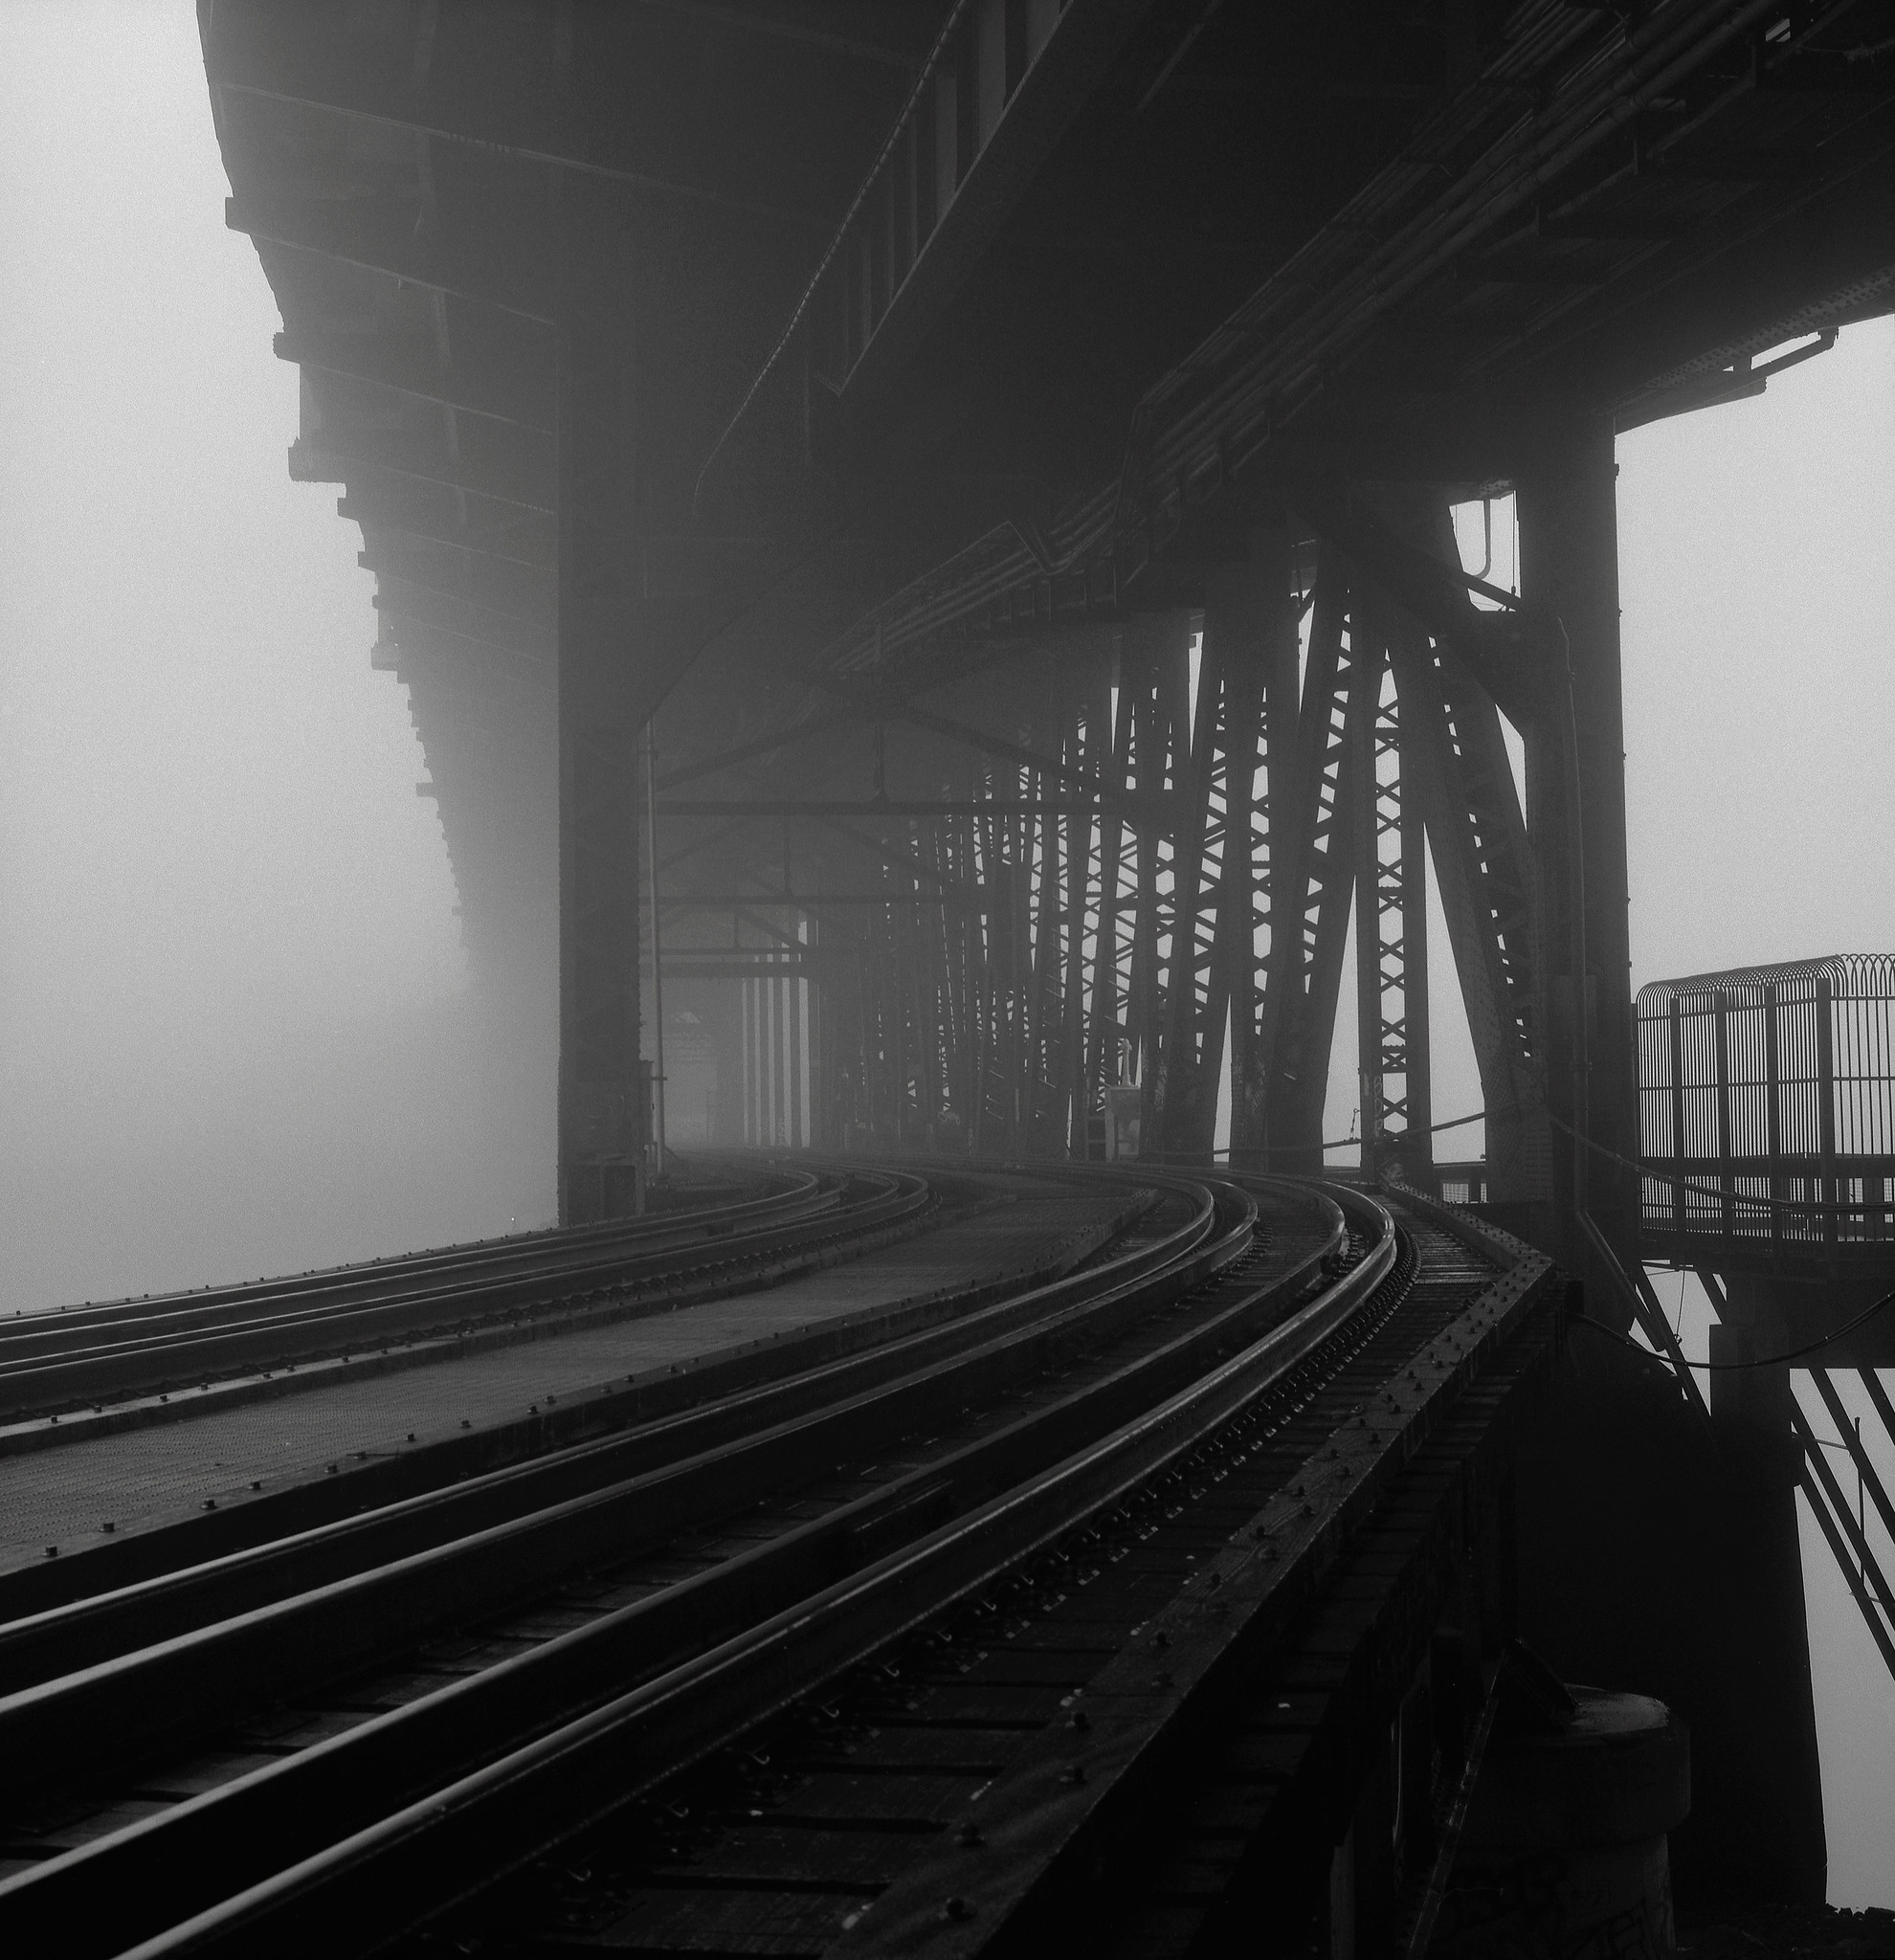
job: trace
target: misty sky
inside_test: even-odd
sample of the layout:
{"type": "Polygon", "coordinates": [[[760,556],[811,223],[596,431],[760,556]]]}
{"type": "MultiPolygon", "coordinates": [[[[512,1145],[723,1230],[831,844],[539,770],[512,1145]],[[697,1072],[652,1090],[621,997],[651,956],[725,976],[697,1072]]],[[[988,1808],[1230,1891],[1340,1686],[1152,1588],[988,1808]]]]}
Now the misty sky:
{"type": "MultiPolygon", "coordinates": [[[[270,351],[279,321],[250,241],[223,229],[223,179],[190,0],[0,0],[0,1310],[320,1264],[546,1220],[552,1211],[551,1077],[522,1088],[507,1041],[467,991],[450,872],[401,684],[368,664],[377,629],[356,529],[334,516],[334,488],[290,484],[283,454],[297,428],[296,373],[270,351]]],[[[1765,398],[1639,431],[1618,445],[1635,982],[1740,963],[1895,947],[1895,323],[1846,330],[1837,349],[1772,383],[1765,398]]],[[[1836,1898],[1895,1904],[1895,1701],[1839,1589],[1811,1572],[1836,1898]]],[[[1478,1108],[1478,1088],[1440,927],[1436,927],[1437,1116],[1478,1108]]],[[[1349,1057],[1330,1116],[1346,1127],[1352,1100],[1349,1057]]]]}

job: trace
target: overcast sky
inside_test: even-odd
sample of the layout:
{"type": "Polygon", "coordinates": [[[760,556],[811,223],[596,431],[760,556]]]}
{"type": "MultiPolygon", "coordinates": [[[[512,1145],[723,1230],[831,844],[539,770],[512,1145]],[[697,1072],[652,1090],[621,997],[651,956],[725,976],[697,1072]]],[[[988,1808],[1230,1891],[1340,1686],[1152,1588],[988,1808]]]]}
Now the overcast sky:
{"type": "MultiPolygon", "coordinates": [[[[551,1084],[505,1084],[465,980],[446,857],[400,683],[369,669],[372,586],[328,488],[290,484],[283,455],[296,428],[296,373],[270,352],[279,319],[251,243],[223,229],[225,193],[190,0],[0,0],[0,1309],[308,1266],[544,1220],[551,1212],[551,1084]]],[[[1845,332],[1837,350],[1772,383],[1766,398],[1641,430],[1619,444],[1634,983],[1730,964],[1895,947],[1895,327],[1885,322],[1845,332]]],[[[1848,1614],[1816,1581],[1826,1770],[1852,1793],[1831,1821],[1837,1897],[1895,1903],[1884,1820],[1895,1812],[1895,1703],[1848,1614]]],[[[1478,1107],[1478,1091],[1438,927],[1438,1116],[1478,1107]]]]}

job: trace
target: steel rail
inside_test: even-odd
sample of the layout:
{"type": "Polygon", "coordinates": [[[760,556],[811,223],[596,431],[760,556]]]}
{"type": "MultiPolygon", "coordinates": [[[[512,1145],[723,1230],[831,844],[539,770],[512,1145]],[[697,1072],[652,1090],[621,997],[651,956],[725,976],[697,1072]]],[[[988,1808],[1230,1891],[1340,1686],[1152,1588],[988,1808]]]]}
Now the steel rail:
{"type": "MultiPolygon", "coordinates": [[[[1066,1939],[1082,1949],[1167,1904],[1164,1882],[1138,1882],[1201,1845],[1206,1824],[1238,1813],[1254,1834],[1247,1852],[1282,1879],[1321,1874],[1377,1745],[1364,1737],[1391,1714],[1427,1636],[1443,1577],[1424,1570],[1465,1533],[1466,1481],[1469,1452],[1484,1451],[1503,1398],[1544,1365],[1552,1348],[1543,1312],[1558,1285],[1546,1258],[1501,1235],[1468,1231],[1426,1203],[1412,1207],[1417,1258],[1357,1340],[1330,1352],[1295,1407],[1261,1414],[1262,1435],[1234,1424],[1198,1457],[1200,1485],[1217,1483],[1216,1444],[1227,1450],[1222,1518],[1199,1526],[1202,1559],[1163,1607],[1097,1644],[1114,1651],[1083,1683],[1084,1734],[1056,1718],[1036,1731],[947,1826],[822,1948],[836,1959],[895,1950],[918,1960],[1040,1950],[1066,1939]],[[1348,1664],[1357,1693],[1328,1686],[1339,1636],[1358,1644],[1348,1664]],[[1116,1850],[1135,1842],[1145,1870],[1121,1886],[1111,1874],[1116,1850]],[[1237,1465],[1274,1454],[1275,1466],[1246,1481],[1237,1465]],[[1263,1776],[1254,1746],[1259,1723],[1270,1730],[1263,1776]],[[1303,1704],[1281,1727],[1269,1711],[1288,1709],[1287,1695],[1303,1704]]],[[[1220,1949],[1260,1895],[1211,1882],[1201,1941],[1220,1949]]],[[[1179,1499],[1182,1525],[1197,1496],[1215,1509],[1220,1500],[1203,1489],[1179,1499]]]]}
{"type": "MultiPolygon", "coordinates": [[[[76,1559],[35,1562],[0,1576],[0,1630],[42,1620],[56,1609],[134,1590],[192,1568],[222,1568],[225,1560],[343,1522],[387,1513],[407,1501],[447,1488],[485,1489],[487,1477],[533,1462],[582,1464],[591,1449],[609,1448],[632,1432],[648,1437],[677,1416],[788,1381],[805,1377],[816,1394],[822,1370],[927,1328],[1057,1281],[1130,1228],[1159,1200],[1158,1179],[1126,1180],[1126,1204],[1038,1248],[1028,1264],[959,1286],[925,1293],[635,1373],[530,1416],[431,1443],[330,1479],[288,1483],[240,1504],[193,1513],[153,1531],[117,1537],[76,1559]]],[[[635,1441],[622,1474],[654,1465],[635,1441]]],[[[102,1656],[96,1647],[77,1656],[61,1672],[102,1656]]],[[[793,1394],[773,1410],[777,1418],[803,1405],[793,1394]]],[[[24,1676],[0,1677],[0,1690],[26,1684],[24,1676]]],[[[154,1627],[145,1641],[182,1629],[154,1627]]],[[[872,1243],[897,1235],[892,1231],[867,1236],[872,1243]]],[[[701,1435],[714,1440],[715,1422],[701,1435]]]]}
{"type": "MultiPolygon", "coordinates": [[[[1326,1246],[1284,1279],[1252,1285],[1228,1278],[1238,1298],[1193,1329],[1081,1391],[719,1567],[518,1658],[0,1885],[0,1907],[57,1932],[62,1952],[105,1952],[145,1934],[195,1906],[212,1909],[213,1883],[270,1885],[286,1861],[331,1859],[338,1834],[406,1832],[379,1812],[469,1773],[517,1796],[521,1750],[540,1764],[575,1721],[588,1736],[613,1736],[586,1760],[624,1780],[623,1720],[740,1726],[763,1713],[757,1699],[806,1687],[818,1656],[884,1642],[890,1628],[864,1601],[914,1608],[914,1576],[960,1587],[1070,1525],[1076,1503],[1103,1502],[1282,1370],[1366,1297],[1393,1258],[1393,1234],[1382,1213],[1381,1242],[1350,1277],[1324,1284],[1341,1223],[1330,1206],[1326,1246]],[[961,1513],[921,1540],[935,1550],[916,1569],[876,1554],[961,1513]],[[707,1682],[692,1651],[726,1635],[707,1682]],[[625,1680],[681,1661],[627,1699],[625,1680]],[[501,1771],[479,1767],[500,1751],[501,1771]],[[796,1629],[818,1631],[814,1649],[796,1629]]],[[[1229,1269],[1249,1240],[1247,1229],[1222,1233],[1189,1263],[1199,1279],[1229,1269]]],[[[544,1817],[570,1815],[566,1801],[543,1809],[567,1771],[555,1767],[551,1784],[530,1775],[544,1817]]],[[[461,1805],[428,1796],[422,1810],[462,1818],[461,1805]]]]}
{"type": "MultiPolygon", "coordinates": [[[[631,1504],[630,1529],[603,1540],[608,1550],[631,1550],[659,1528],[635,1500],[659,1473],[709,1461],[885,1387],[1026,1328],[1058,1338],[1057,1318],[1098,1306],[1107,1288],[1125,1289],[1175,1266],[1205,1242],[1214,1226],[1208,1196],[1171,1229],[1097,1263],[994,1297],[992,1282],[981,1282],[887,1316],[895,1331],[858,1352],[821,1356],[815,1365],[640,1426],[334,1520],[0,1623],[0,1698],[323,1589],[460,1542],[473,1553],[503,1526],[520,1529],[584,1500],[631,1504]]],[[[1150,1209],[1140,1200],[1152,1184],[1181,1195],[1194,1188],[1164,1175],[1142,1182],[1109,1228],[1121,1232],[1150,1209]]],[[[529,1589],[528,1566],[508,1562],[497,1570],[503,1592],[529,1589]]],[[[758,1344],[757,1363],[783,1353],[780,1344],[758,1344]]],[[[220,1678],[215,1691],[227,1714],[231,1683],[220,1678]]],[[[6,1731],[7,1703],[0,1699],[0,1735],[6,1731]]],[[[423,1594],[437,1618],[444,1602],[423,1594]]]]}
{"type": "MultiPolygon", "coordinates": [[[[284,1698],[428,1637],[539,1594],[577,1566],[654,1551],[694,1526],[745,1512],[783,1490],[808,1484],[841,1458],[871,1456],[926,1426],[950,1421],[974,1399],[990,1401],[1115,1333],[1249,1248],[1255,1207],[1244,1203],[1214,1232],[1208,1202],[1183,1236],[1184,1249],[1159,1271],[1061,1305],[1045,1325],[1035,1323],[869,1392],[642,1476],[452,1541],[0,1699],[0,1757],[19,1766],[10,1780],[19,1793],[70,1786],[93,1769],[226,1723],[248,1706],[284,1698]]],[[[813,1561],[821,1570],[848,1563],[894,1517],[913,1522],[937,1513],[950,1488],[932,1468],[802,1526],[719,1569],[630,1606],[588,1633],[617,1623],[628,1638],[608,1643],[615,1665],[637,1664],[655,1639],[694,1642],[738,1588],[737,1617],[747,1615],[759,1590],[794,1595],[813,1561]]],[[[574,1666],[569,1656],[522,1658],[542,1667],[574,1666]]]]}
{"type": "Polygon", "coordinates": [[[782,1188],[753,1198],[573,1227],[552,1227],[313,1271],[173,1292],[64,1306],[30,1314],[20,1310],[0,1325],[0,1355],[65,1343],[79,1328],[100,1329],[161,1315],[180,1315],[182,1325],[196,1325],[190,1316],[203,1315],[208,1325],[218,1314],[272,1298],[292,1301],[308,1295],[342,1298],[355,1291],[370,1297],[401,1279],[543,1257],[548,1248],[571,1247],[578,1253],[601,1241],[635,1240],[649,1245],[671,1235],[708,1236],[817,1204],[835,1205],[840,1192],[824,1189],[816,1172],[777,1172],[782,1188]]]}
{"type": "Polygon", "coordinates": [[[178,1295],[36,1317],[0,1327],[0,1382],[44,1359],[64,1360],[145,1348],[258,1325],[290,1327],[322,1315],[398,1302],[409,1287],[418,1292],[509,1277],[521,1271],[534,1278],[585,1269],[618,1255],[651,1256],[696,1248],[830,1214],[846,1206],[845,1188],[810,1176],[765,1206],[745,1204],[690,1215],[680,1223],[625,1220],[452,1250],[448,1253],[235,1287],[221,1295],[178,1295]]]}
{"type": "Polygon", "coordinates": [[[417,1335],[572,1303],[573,1297],[616,1292],[722,1269],[792,1259],[791,1270],[823,1243],[919,1218],[934,1202],[927,1184],[908,1173],[861,1170],[852,1174],[870,1193],[856,1204],[822,1204],[789,1220],[713,1236],[697,1234],[655,1251],[611,1243],[554,1249],[550,1257],[491,1276],[478,1262],[435,1281],[386,1293],[355,1292],[340,1303],[256,1313],[203,1327],[135,1333],[64,1353],[0,1358],[0,1393],[10,1414],[88,1403],[209,1379],[213,1373],[302,1362],[317,1355],[370,1349],[417,1335]]]}

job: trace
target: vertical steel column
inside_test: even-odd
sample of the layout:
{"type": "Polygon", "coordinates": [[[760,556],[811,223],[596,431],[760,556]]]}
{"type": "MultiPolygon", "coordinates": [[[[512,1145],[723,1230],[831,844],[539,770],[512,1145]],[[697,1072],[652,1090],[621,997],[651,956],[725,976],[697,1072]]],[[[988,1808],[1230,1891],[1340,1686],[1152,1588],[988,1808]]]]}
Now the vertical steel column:
{"type": "MultiPolygon", "coordinates": [[[[1307,840],[1299,835],[1300,813],[1301,607],[1293,588],[1292,537],[1285,529],[1260,530],[1253,543],[1253,570],[1240,614],[1257,678],[1252,692],[1261,718],[1254,761],[1262,763],[1263,790],[1258,797],[1255,770],[1246,786],[1243,862],[1234,865],[1227,843],[1223,922],[1231,993],[1232,1160],[1269,1169],[1271,1046],[1282,1020],[1282,995],[1272,1002],[1269,991],[1294,970],[1303,920],[1301,882],[1307,840]],[[1267,947],[1259,947],[1260,932],[1267,927],[1267,947]]],[[[1206,623],[1237,611],[1227,589],[1215,585],[1206,623]]]]}
{"type": "Polygon", "coordinates": [[[1383,871],[1378,830],[1377,724],[1387,654],[1366,590],[1357,584],[1350,622],[1354,666],[1348,711],[1350,786],[1349,828],[1354,857],[1358,1112],[1362,1174],[1372,1182],[1382,1169],[1384,1111],[1383,993],[1381,910],[1383,871]]]}
{"type": "MultiPolygon", "coordinates": [[[[1064,1117],[1066,1153],[1077,1159],[1086,1156],[1088,1105],[1085,1061],[1088,1049],[1085,1022],[1085,947],[1089,874],[1093,862],[1095,835],[1104,814],[1103,808],[1073,811],[1065,820],[1065,943],[1062,971],[1062,1024],[1059,1036],[1059,1102],[1064,1117]]],[[[1109,728],[1103,746],[1100,737],[1105,703],[1095,673],[1085,673],[1065,761],[1085,778],[1103,778],[1109,749],[1109,728]]]]}
{"type": "Polygon", "coordinates": [[[1245,1085],[1251,1072],[1259,986],[1259,928],[1269,922],[1273,840],[1269,827],[1269,789],[1259,797],[1257,781],[1265,758],[1267,702],[1271,698],[1278,643],[1287,635],[1290,649],[1289,684],[1292,706],[1295,693],[1295,618],[1291,612],[1287,539],[1281,530],[1260,530],[1253,537],[1250,563],[1214,573],[1207,593],[1203,629],[1205,658],[1215,653],[1223,689],[1221,816],[1209,982],[1205,1003],[1204,1052],[1199,1105],[1193,1112],[1192,1148],[1208,1151],[1213,1143],[1223,1071],[1226,1028],[1232,1117],[1230,1142],[1234,1162],[1248,1152],[1245,1085]]]}
{"type": "Polygon", "coordinates": [[[801,1148],[805,1144],[805,1093],[803,1028],[806,982],[798,954],[797,969],[789,981],[786,989],[789,1024],[788,1057],[789,1062],[789,1142],[791,1147],[801,1148]]]}
{"type": "Polygon", "coordinates": [[[1674,1169],[1676,1180],[1673,1186],[1673,1214],[1677,1244],[1677,1256],[1681,1264],[1688,1262],[1688,1222],[1684,1169],[1685,1147],[1684,1136],[1685,1117],[1682,1012],[1678,996],[1674,991],[1669,1003],[1669,1038],[1674,1169]]]}
{"type": "Polygon", "coordinates": [[[1428,924],[1428,858],[1420,800],[1409,793],[1398,697],[1394,697],[1388,711],[1394,719],[1397,814],[1397,860],[1402,868],[1397,927],[1400,934],[1404,1040],[1404,1095],[1406,1125],[1402,1153],[1408,1175],[1434,1191],[1431,1013],[1428,924]]]}
{"type": "Polygon", "coordinates": [[[642,1208],[646,1130],[639,1048],[638,848],[638,722],[631,698],[629,633],[638,599],[640,468],[638,437],[635,304],[623,269],[624,237],[593,204],[599,192],[568,175],[559,192],[558,467],[558,681],[560,926],[559,1212],[562,1223],[579,1224],[635,1214],[642,1208]]]}
{"type": "Polygon", "coordinates": [[[1820,974],[1816,983],[1816,1018],[1819,1165],[1824,1243],[1833,1253],[1837,1244],[1841,1195],[1838,1175],[1837,1157],[1834,1039],[1834,989],[1828,974],[1820,974]]]}
{"type": "Polygon", "coordinates": [[[1141,1099],[1141,1151],[1150,1154],[1164,1149],[1159,1128],[1166,989],[1170,969],[1175,969],[1178,944],[1174,914],[1169,955],[1160,947],[1164,928],[1162,877],[1176,864],[1167,829],[1158,814],[1160,793],[1182,777],[1188,695],[1188,618],[1175,612],[1142,615],[1126,630],[1124,687],[1137,686],[1135,780],[1141,802],[1128,1025],[1135,1050],[1141,1099]]]}
{"type": "MultiPolygon", "coordinates": [[[[1780,1252],[1783,1233],[1782,1201],[1788,1196],[1788,1184],[1782,1173],[1781,1079],[1778,983],[1771,980],[1764,989],[1767,1107],[1766,1111],[1767,1146],[1771,1166],[1769,1195],[1772,1202],[1769,1214],[1773,1251],[1780,1252]]],[[[1682,1242],[1683,1228],[1682,1188],[1679,1192],[1679,1229],[1682,1242]]],[[[1670,1010],[1675,1023],[1679,1011],[1674,994],[1670,1010]]]]}
{"type": "MultiPolygon", "coordinates": [[[[1526,732],[1528,824],[1541,896],[1541,962],[1549,1036],[1541,1058],[1546,1100],[1553,1114],[1570,1124],[1582,1116],[1594,1142],[1621,1158],[1637,1161],[1636,1051],[1632,1019],[1614,443],[1609,415],[1549,431],[1517,479],[1522,591],[1527,603],[1559,618],[1569,651],[1576,740],[1580,836],[1568,835],[1571,772],[1560,677],[1549,676],[1549,697],[1526,732]],[[1574,917],[1576,870],[1582,862],[1586,972],[1572,972],[1570,921],[1574,917]],[[1575,1110],[1572,1063],[1581,1038],[1590,1060],[1585,1111],[1575,1110]]],[[[1572,1138],[1553,1132],[1555,1215],[1565,1217],[1578,1169],[1601,1226],[1628,1259],[1637,1259],[1636,1178],[1600,1155],[1575,1168],[1572,1138]]],[[[1574,1227],[1559,1227],[1550,1247],[1573,1272],[1591,1267],[1574,1227]]]]}
{"type": "Polygon", "coordinates": [[[1400,631],[1393,610],[1379,594],[1364,593],[1357,608],[1361,727],[1356,758],[1358,1017],[1365,1170],[1377,1176],[1397,1154],[1423,1179],[1433,1159],[1427,1132],[1431,1119],[1425,852],[1419,798],[1409,795],[1409,758],[1404,744],[1406,713],[1392,664],[1400,631]]]}
{"type": "Polygon", "coordinates": [[[1196,703],[1193,713],[1187,689],[1173,718],[1173,788],[1169,825],[1172,839],[1171,931],[1167,974],[1164,1045],[1156,1074],[1153,1122],[1159,1149],[1169,1155],[1208,1155],[1216,1113],[1216,1080],[1223,1054],[1223,1017],[1212,1026],[1212,1000],[1230,774],[1231,736],[1226,671],[1218,644],[1207,632],[1200,635],[1196,703]]]}
{"type": "Polygon", "coordinates": [[[1356,652],[1349,608],[1349,573],[1337,553],[1325,546],[1319,562],[1309,649],[1299,717],[1294,797],[1272,797],[1272,822],[1279,871],[1265,995],[1260,1021],[1255,1067],[1263,1088],[1254,1134],[1272,1169],[1318,1172],[1341,969],[1353,889],[1352,830],[1355,754],[1349,731],[1354,695],[1356,652]]]}
{"type": "Polygon", "coordinates": [[[1716,1106],[1716,1142],[1718,1154],[1721,1225],[1728,1254],[1735,1226],[1732,1154],[1728,993],[1721,986],[1713,991],[1713,1022],[1716,1106]]]}
{"type": "Polygon", "coordinates": [[[1135,687],[1127,683],[1131,665],[1120,649],[1115,719],[1110,692],[1106,694],[1104,737],[1106,785],[1112,795],[1100,812],[1096,874],[1097,914],[1089,994],[1090,1019],[1083,1096],[1088,1125],[1094,1109],[1101,1105],[1104,1089],[1120,1081],[1125,1031],[1120,947],[1126,829],[1125,797],[1132,763],[1135,687]]]}

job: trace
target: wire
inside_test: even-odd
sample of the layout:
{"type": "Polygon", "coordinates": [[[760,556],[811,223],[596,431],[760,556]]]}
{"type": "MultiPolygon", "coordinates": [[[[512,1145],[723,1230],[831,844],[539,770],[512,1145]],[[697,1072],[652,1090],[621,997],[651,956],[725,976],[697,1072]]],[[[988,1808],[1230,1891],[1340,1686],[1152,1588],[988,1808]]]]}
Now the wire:
{"type": "MultiPolygon", "coordinates": [[[[1895,1300],[1895,1290],[1884,1295],[1851,1322],[1816,1341],[1783,1354],[1736,1362],[1686,1362],[1690,1368],[1721,1372],[1786,1365],[1817,1352],[1856,1330],[1895,1300]]],[[[1674,1372],[1670,1359],[1644,1348],[1604,1323],[1580,1313],[1572,1316],[1575,1324],[1590,1327],[1616,1341],[1674,1372]]]]}
{"type": "Polygon", "coordinates": [[[1586,1136],[1542,1104],[1538,1109],[1553,1125],[1615,1164],[1679,1190],[1729,1202],[1734,1207],[1763,1208],[1807,1214],[1829,1209],[1823,1200],[1795,1200],[1769,1198],[1761,1195],[1727,1191],[1715,1186],[1703,1184],[1628,1158],[1586,1136]]]}

